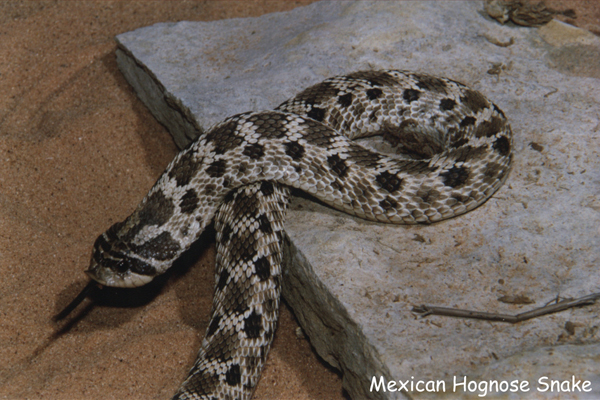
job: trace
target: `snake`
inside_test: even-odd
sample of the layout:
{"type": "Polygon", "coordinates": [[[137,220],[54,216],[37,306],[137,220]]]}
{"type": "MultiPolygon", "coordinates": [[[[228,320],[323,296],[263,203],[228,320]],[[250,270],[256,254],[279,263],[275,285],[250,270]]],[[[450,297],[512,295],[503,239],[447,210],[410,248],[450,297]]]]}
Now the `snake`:
{"type": "Polygon", "coordinates": [[[85,271],[95,285],[127,288],[142,286],[167,270],[180,255],[190,247],[212,222],[216,233],[215,289],[210,319],[196,361],[172,399],[250,399],[257,385],[276,329],[281,289],[285,215],[293,189],[299,189],[332,208],[366,220],[392,224],[428,224],[461,215],[481,205],[495,193],[507,179],[512,159],[513,135],[505,113],[481,93],[454,80],[417,72],[397,70],[367,70],[329,78],[302,91],[273,110],[238,114],[224,120],[205,132],[198,127],[199,136],[176,156],[131,215],[112,226],[95,241],[89,268],[85,271]],[[355,139],[379,136],[395,151],[391,155],[360,145],[355,139]]]}

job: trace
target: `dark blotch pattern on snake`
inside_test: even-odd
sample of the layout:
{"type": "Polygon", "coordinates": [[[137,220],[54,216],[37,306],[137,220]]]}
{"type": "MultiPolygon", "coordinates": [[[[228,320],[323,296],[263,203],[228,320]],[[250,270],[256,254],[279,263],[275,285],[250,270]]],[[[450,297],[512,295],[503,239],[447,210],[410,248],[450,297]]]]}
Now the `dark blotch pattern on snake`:
{"type": "Polygon", "coordinates": [[[303,91],[274,110],[236,115],[215,126],[176,156],[136,210],[124,221],[115,225],[97,239],[87,275],[104,286],[131,287],[144,285],[163,272],[196,240],[209,223],[214,221],[217,233],[216,285],[211,318],[196,362],[174,398],[181,399],[248,399],[254,391],[274,334],[279,307],[283,228],[290,187],[301,189],[338,210],[369,220],[397,224],[427,224],[460,215],[482,204],[500,187],[507,177],[512,157],[512,132],[502,111],[482,95],[455,81],[412,72],[388,70],[360,72],[328,79],[303,91]],[[398,155],[385,155],[359,145],[351,140],[379,134],[396,149],[398,155]]]}

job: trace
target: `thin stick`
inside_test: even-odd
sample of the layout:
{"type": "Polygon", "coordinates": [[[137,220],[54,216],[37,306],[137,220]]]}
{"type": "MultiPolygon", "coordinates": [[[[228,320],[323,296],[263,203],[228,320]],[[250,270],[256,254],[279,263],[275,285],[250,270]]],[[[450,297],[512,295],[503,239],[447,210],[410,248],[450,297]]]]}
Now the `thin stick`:
{"type": "Polygon", "coordinates": [[[72,302],[67,305],[64,309],[52,318],[53,321],[58,321],[64,318],[72,312],[92,291],[100,287],[95,281],[91,280],[88,283],[72,302]]]}
{"type": "Polygon", "coordinates": [[[517,323],[541,316],[558,312],[571,308],[594,304],[597,299],[600,298],[600,293],[596,293],[576,299],[568,300],[563,300],[551,305],[548,305],[515,315],[467,310],[423,305],[418,307],[414,307],[411,311],[421,314],[421,318],[430,315],[438,315],[465,318],[479,319],[491,321],[495,321],[511,323],[517,323]]]}

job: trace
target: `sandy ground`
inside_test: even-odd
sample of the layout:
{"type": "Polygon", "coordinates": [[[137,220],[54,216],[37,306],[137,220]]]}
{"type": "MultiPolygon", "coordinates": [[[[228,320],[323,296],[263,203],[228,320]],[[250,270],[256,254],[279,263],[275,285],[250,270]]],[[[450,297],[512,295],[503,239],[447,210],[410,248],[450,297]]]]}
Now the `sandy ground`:
{"type": "MultiPolygon", "coordinates": [[[[53,399],[170,398],[195,359],[207,323],[213,289],[214,239],[206,234],[193,254],[148,288],[125,291],[106,291],[92,303],[88,300],[70,320],[55,324],[49,318],[67,304],[87,282],[82,270],[87,266],[92,243],[99,234],[132,211],[177,151],[166,129],[158,124],[138,99],[116,67],[114,35],[162,21],[205,20],[252,16],[291,9],[309,2],[0,2],[0,399],[53,399]]],[[[319,360],[305,339],[296,337],[297,324],[288,308],[282,307],[280,324],[263,376],[255,395],[256,399],[344,399],[340,376],[319,360]]],[[[600,35],[600,8],[593,2],[566,2],[583,17],[571,22],[600,35]]]]}

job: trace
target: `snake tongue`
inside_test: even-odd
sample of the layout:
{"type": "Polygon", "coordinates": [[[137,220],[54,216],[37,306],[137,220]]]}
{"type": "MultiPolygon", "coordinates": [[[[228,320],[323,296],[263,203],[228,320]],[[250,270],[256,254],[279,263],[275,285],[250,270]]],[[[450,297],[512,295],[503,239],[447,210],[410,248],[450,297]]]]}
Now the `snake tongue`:
{"type": "Polygon", "coordinates": [[[101,288],[101,285],[91,279],[88,283],[71,303],[70,303],[60,312],[53,317],[52,318],[53,321],[58,321],[65,318],[67,316],[87,297],[95,290],[101,288]]]}

